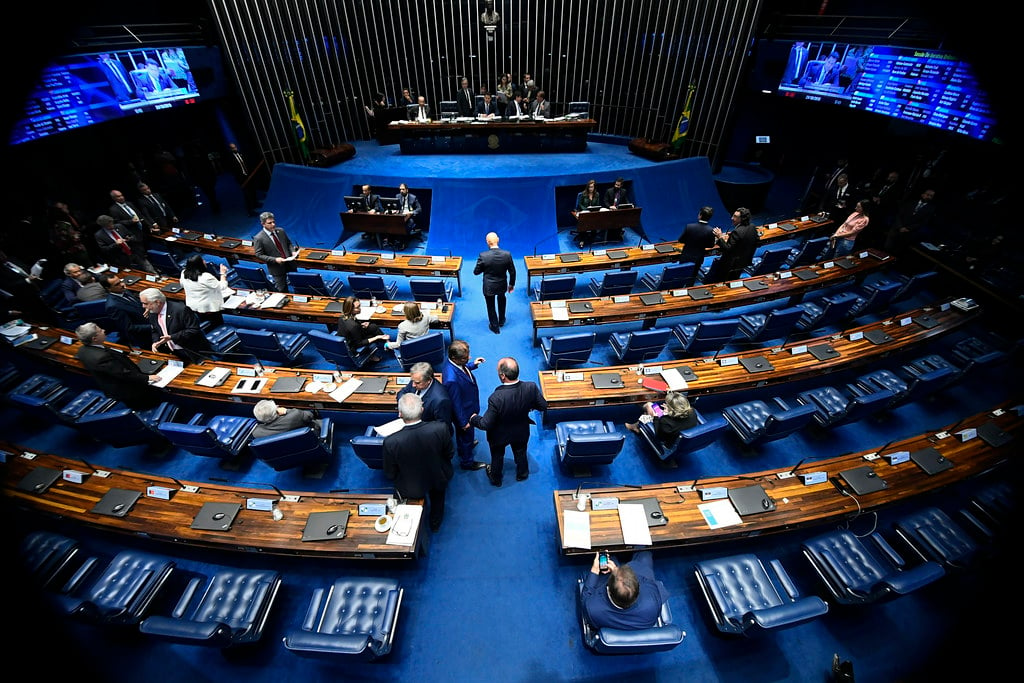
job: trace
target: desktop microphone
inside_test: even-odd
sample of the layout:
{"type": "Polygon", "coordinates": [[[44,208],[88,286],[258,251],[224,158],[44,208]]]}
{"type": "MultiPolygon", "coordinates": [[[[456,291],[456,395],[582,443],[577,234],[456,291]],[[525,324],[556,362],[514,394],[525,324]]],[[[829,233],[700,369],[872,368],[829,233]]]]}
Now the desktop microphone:
{"type": "Polygon", "coordinates": [[[787,474],[787,476],[794,476],[799,468],[808,460],[810,456],[809,456],[800,460],[787,474]]]}
{"type": "Polygon", "coordinates": [[[537,255],[537,249],[539,245],[551,239],[550,235],[537,242],[534,247],[533,252],[533,256],[536,257],[537,255]]]}
{"type": "Polygon", "coordinates": [[[642,485],[620,483],[600,482],[581,482],[578,486],[576,491],[573,495],[574,500],[578,500],[582,487],[586,485],[616,487],[639,489],[643,489],[642,485]]]}
{"type": "Polygon", "coordinates": [[[298,502],[300,498],[298,495],[290,496],[285,494],[275,485],[271,483],[246,481],[240,481],[232,482],[225,478],[210,477],[210,481],[221,483],[234,484],[243,484],[255,486],[263,486],[271,488],[278,495],[280,500],[291,502],[298,502]]]}

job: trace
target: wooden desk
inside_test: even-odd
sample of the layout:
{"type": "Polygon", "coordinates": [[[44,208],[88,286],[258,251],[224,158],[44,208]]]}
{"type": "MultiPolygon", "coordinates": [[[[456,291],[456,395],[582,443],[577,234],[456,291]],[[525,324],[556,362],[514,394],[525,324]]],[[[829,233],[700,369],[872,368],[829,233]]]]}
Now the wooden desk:
{"type": "Polygon", "coordinates": [[[745,306],[788,297],[787,305],[792,305],[800,300],[807,292],[834,286],[848,280],[861,281],[869,273],[889,266],[895,261],[881,251],[869,250],[851,255],[848,260],[834,259],[796,270],[817,273],[816,278],[805,280],[788,271],[738,280],[691,287],[690,289],[708,291],[714,295],[710,299],[694,300],[685,289],[660,292],[664,300],[661,304],[644,305],[640,293],[613,297],[593,297],[572,299],[557,303],[565,303],[568,320],[556,320],[551,302],[530,301],[531,316],[533,320],[534,345],[538,344],[538,333],[540,329],[641,321],[645,330],[651,327],[660,319],[745,306]],[[594,310],[590,313],[571,313],[567,307],[570,302],[589,302],[594,310]],[[851,265],[848,269],[836,264],[840,262],[851,265]],[[765,289],[754,289],[763,284],[765,289]]]}
{"type": "MultiPolygon", "coordinates": [[[[407,560],[415,558],[426,542],[423,530],[427,515],[421,516],[421,525],[413,530],[412,546],[386,545],[387,534],[374,529],[375,516],[359,516],[357,507],[363,503],[384,503],[389,495],[384,493],[357,493],[283,492],[287,496],[298,496],[297,502],[280,499],[275,490],[204,482],[179,482],[170,478],[121,470],[107,470],[110,476],[99,476],[91,466],[81,460],[44,453],[12,443],[0,442],[0,448],[11,454],[2,471],[2,493],[6,502],[34,512],[96,529],[177,544],[221,550],[322,558],[407,560]],[[345,538],[328,541],[302,542],[302,533],[309,515],[315,512],[335,512],[350,511],[345,538]],[[17,488],[17,483],[34,468],[39,466],[62,470],[69,469],[91,474],[80,484],[59,480],[41,495],[25,492],[17,488]],[[229,532],[191,529],[191,524],[202,506],[209,502],[242,504],[229,532]],[[139,491],[143,494],[123,518],[90,512],[94,505],[112,488],[139,491]],[[245,509],[247,498],[273,499],[284,517],[276,522],[270,512],[245,509]],[[170,501],[145,496],[147,487],[152,485],[174,489],[170,501]],[[182,485],[198,486],[197,493],[180,490],[182,485]],[[33,459],[25,458],[26,452],[36,454],[33,459]]],[[[409,502],[422,505],[422,500],[409,502]]]]}
{"type": "Polygon", "coordinates": [[[603,209],[599,211],[586,211],[574,212],[577,220],[576,229],[578,236],[593,232],[599,232],[607,234],[608,231],[619,230],[627,227],[636,228],[641,226],[641,215],[642,209],[638,207],[621,209],[603,209]]]}
{"type": "MultiPolygon", "coordinates": [[[[329,333],[336,331],[339,313],[325,311],[328,305],[341,303],[342,298],[289,294],[283,306],[272,308],[259,308],[244,306],[222,310],[225,314],[242,316],[263,320],[288,321],[299,321],[323,324],[329,333]]],[[[369,320],[384,328],[395,329],[405,318],[401,307],[408,302],[400,301],[381,301],[369,320]]],[[[179,281],[177,279],[151,275],[144,272],[125,269],[119,273],[123,279],[132,276],[141,278],[126,288],[137,293],[149,287],[162,288],[179,281]],[[147,276],[156,278],[156,282],[146,279],[147,276]]],[[[439,309],[427,309],[435,304],[421,301],[420,306],[425,311],[438,317],[438,322],[432,328],[449,330],[450,339],[455,339],[453,322],[456,304],[451,302],[439,309]]],[[[183,291],[164,293],[168,299],[184,302],[185,296],[183,291]]],[[[238,296],[246,296],[251,290],[236,289],[238,296]]],[[[370,301],[364,301],[363,311],[370,309],[370,301]]]]}
{"type": "Polygon", "coordinates": [[[374,235],[379,249],[383,249],[382,235],[395,235],[403,237],[409,237],[407,224],[412,214],[395,214],[377,213],[373,214],[360,212],[341,211],[340,216],[344,231],[356,233],[368,233],[374,235]]]}
{"type": "MultiPolygon", "coordinates": [[[[741,524],[714,529],[709,527],[699,509],[702,502],[691,481],[645,485],[638,488],[619,487],[587,489],[591,497],[617,497],[620,504],[645,498],[657,497],[668,524],[650,528],[653,548],[681,547],[728,541],[750,536],[779,533],[798,528],[831,524],[978,476],[1003,464],[1019,446],[1019,440],[1024,431],[1024,419],[1009,408],[1018,402],[1008,402],[998,408],[1007,411],[994,419],[991,412],[977,414],[957,424],[956,430],[977,426],[991,420],[1006,432],[1015,435],[1015,441],[998,448],[989,447],[980,437],[962,443],[954,435],[939,439],[931,432],[886,445],[882,454],[933,447],[953,463],[953,467],[930,477],[912,461],[892,466],[882,457],[866,462],[864,456],[878,451],[864,451],[802,464],[801,472],[826,471],[829,479],[823,484],[803,485],[799,477],[780,479],[776,470],[701,479],[696,487],[724,487],[730,489],[759,484],[776,503],[776,510],[744,517],[741,524]],[[844,495],[835,484],[839,472],[865,465],[872,467],[889,486],[881,491],[856,497],[844,495]]],[[[594,510],[588,505],[592,549],[566,547],[564,511],[577,511],[576,489],[553,491],[554,508],[561,552],[566,555],[589,554],[598,550],[613,552],[639,550],[647,547],[624,544],[617,510],[594,510]]]]}
{"type": "MultiPolygon", "coordinates": [[[[607,250],[612,251],[626,251],[626,257],[621,259],[610,259],[604,249],[587,252],[570,252],[573,258],[579,257],[578,261],[568,263],[563,262],[561,254],[524,256],[527,273],[527,288],[531,287],[531,277],[536,276],[570,274],[603,270],[627,270],[633,268],[676,262],[682,246],[681,242],[664,242],[657,244],[645,244],[641,246],[607,250]]],[[[776,227],[760,226],[758,230],[762,245],[785,240],[807,237],[833,226],[832,222],[800,221],[793,219],[777,223],[776,227]]],[[[706,250],[708,256],[718,253],[718,247],[706,250]]]]}
{"type": "MultiPolygon", "coordinates": [[[[348,252],[343,249],[333,250],[302,248],[294,262],[298,267],[313,270],[342,271],[353,273],[370,273],[388,275],[455,278],[460,297],[462,256],[419,256],[400,254],[391,255],[368,252],[348,252]],[[376,260],[371,263],[360,262],[359,258],[376,260]],[[416,265],[423,258],[429,259],[427,263],[416,265]]],[[[230,261],[235,259],[262,263],[255,255],[251,239],[244,240],[183,230],[175,228],[151,236],[151,238],[167,243],[167,248],[200,252],[224,257],[230,261]]]]}
{"type": "Polygon", "coordinates": [[[535,121],[531,119],[518,120],[492,119],[476,121],[455,122],[433,121],[428,123],[406,122],[388,124],[387,131],[399,136],[401,153],[406,154],[426,154],[469,153],[476,154],[546,152],[580,152],[586,149],[587,142],[586,135],[598,125],[593,119],[559,120],[550,119],[535,121]]]}
{"type": "MultiPolygon", "coordinates": [[[[891,354],[921,345],[962,326],[980,314],[981,308],[965,313],[944,303],[931,307],[924,307],[873,323],[845,330],[842,334],[818,337],[771,348],[758,348],[722,355],[718,358],[700,357],[651,363],[646,367],[666,369],[688,366],[697,377],[688,383],[687,393],[692,397],[710,394],[718,394],[803,380],[876,361],[891,354]],[[821,362],[807,351],[809,347],[826,343],[841,355],[821,362]],[[749,373],[739,361],[745,358],[765,358],[773,369],[754,373],[749,373]],[[876,345],[861,335],[870,330],[884,330],[892,340],[876,345]],[[939,323],[930,329],[913,322],[902,326],[901,322],[926,313],[939,323]]],[[[553,411],[605,405],[638,404],[659,399],[663,394],[646,389],[641,383],[644,364],[581,369],[574,371],[540,371],[539,384],[548,405],[545,422],[553,411]],[[598,373],[616,373],[622,377],[622,388],[597,390],[593,387],[592,376],[598,373]],[[582,378],[570,381],[558,380],[566,372],[582,378]]]]}

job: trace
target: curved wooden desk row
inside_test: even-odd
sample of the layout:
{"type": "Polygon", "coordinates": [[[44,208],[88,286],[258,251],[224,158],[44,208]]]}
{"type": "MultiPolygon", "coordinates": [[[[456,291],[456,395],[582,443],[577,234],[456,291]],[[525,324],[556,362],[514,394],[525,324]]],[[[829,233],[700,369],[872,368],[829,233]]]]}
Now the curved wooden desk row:
{"type": "MultiPolygon", "coordinates": [[[[647,498],[656,498],[667,521],[665,525],[649,527],[654,549],[705,544],[835,522],[878,508],[961,482],[991,470],[1010,458],[1024,429],[1024,420],[1015,408],[1020,402],[1008,402],[991,412],[981,413],[950,426],[958,432],[991,422],[1015,439],[1008,445],[992,447],[979,436],[963,442],[954,434],[931,432],[886,445],[882,451],[865,451],[802,464],[799,472],[827,472],[825,483],[804,485],[799,476],[780,479],[777,470],[702,479],[697,482],[674,482],[629,488],[624,487],[592,489],[585,491],[593,498],[616,497],[620,504],[647,498]],[[700,509],[702,502],[698,489],[716,487],[734,489],[760,484],[776,506],[776,510],[742,517],[740,524],[711,529],[700,509]],[[864,455],[882,455],[904,451],[912,453],[931,446],[953,464],[951,468],[929,476],[911,460],[893,466],[883,457],[866,460],[864,455]],[[868,465],[887,485],[884,489],[864,495],[844,494],[840,489],[839,472],[868,465]]],[[[599,550],[618,552],[644,548],[624,543],[617,510],[594,510],[587,505],[592,550],[566,546],[564,511],[577,511],[576,490],[554,491],[554,510],[557,521],[561,552],[567,555],[584,554],[599,550]]]]}
{"type": "Polygon", "coordinates": [[[637,404],[660,399],[664,394],[645,388],[642,383],[643,373],[658,375],[661,370],[688,369],[697,376],[687,382],[686,392],[691,396],[723,393],[786,383],[855,367],[925,343],[962,326],[980,314],[980,308],[965,312],[952,306],[947,301],[935,306],[928,306],[834,334],[768,348],[758,348],[712,357],[699,357],[655,363],[582,369],[577,371],[540,371],[539,376],[540,388],[548,403],[548,411],[604,405],[637,404]],[[622,387],[606,389],[595,389],[592,379],[595,374],[619,374],[622,387]],[[809,350],[824,344],[839,354],[819,361],[809,350]],[[745,360],[766,364],[751,373],[741,362],[745,360]],[[881,343],[870,341],[874,335],[884,335],[886,340],[881,343]],[[927,327],[916,322],[919,317],[934,326],[927,327]]]}
{"type": "MultiPolygon", "coordinates": [[[[224,309],[223,313],[265,320],[319,323],[325,325],[329,332],[336,331],[342,298],[290,294],[285,297],[284,303],[277,307],[265,308],[243,305],[236,308],[224,309]],[[329,305],[335,310],[326,310],[329,305]]],[[[129,289],[137,293],[149,287],[155,287],[163,290],[168,299],[185,302],[185,292],[177,288],[178,279],[125,269],[119,272],[129,289]]],[[[403,309],[404,301],[381,301],[369,319],[385,328],[392,329],[405,319],[403,309]]],[[[419,303],[423,310],[438,317],[438,322],[431,327],[448,330],[454,339],[453,322],[456,304],[452,302],[443,305],[439,310],[434,303],[419,303]]],[[[237,289],[236,293],[243,297],[251,294],[251,290],[237,289]]],[[[364,302],[364,311],[368,310],[370,302],[364,302]]]]}
{"type": "MultiPolygon", "coordinates": [[[[269,397],[282,406],[328,411],[397,413],[397,393],[409,380],[408,373],[392,372],[388,373],[355,371],[336,373],[330,370],[295,369],[264,365],[263,377],[268,380],[260,390],[252,393],[231,393],[238,383],[253,378],[240,375],[238,370],[252,374],[253,364],[209,360],[187,366],[163,388],[171,402],[178,397],[223,403],[252,404],[269,397]],[[339,383],[350,379],[387,378],[383,393],[353,393],[340,403],[322,390],[311,392],[308,388],[292,393],[274,393],[272,389],[276,379],[287,376],[303,376],[307,386],[314,386],[317,381],[339,383]],[[233,372],[220,387],[199,386],[195,382],[213,368],[227,368],[233,372]]],[[[56,328],[34,327],[32,331],[41,338],[52,338],[57,340],[42,350],[20,346],[16,349],[32,357],[61,368],[84,375],[88,374],[75,354],[80,345],[72,332],[56,328]]],[[[167,361],[172,363],[179,362],[175,356],[147,351],[132,351],[125,345],[107,344],[111,347],[131,354],[132,358],[149,358],[167,361]]]]}
{"type": "MultiPolygon", "coordinates": [[[[121,470],[98,470],[81,460],[45,453],[0,441],[0,450],[8,452],[7,463],[3,467],[3,495],[8,502],[39,513],[109,531],[169,542],[224,550],[326,558],[413,559],[424,542],[421,525],[411,528],[411,546],[386,544],[388,533],[375,531],[376,516],[359,516],[359,504],[384,504],[390,494],[380,493],[341,492],[337,493],[283,492],[288,498],[282,498],[276,490],[200,482],[182,482],[169,478],[121,470]],[[344,539],[302,542],[303,531],[310,513],[350,511],[344,539]],[[206,503],[236,503],[242,506],[229,530],[213,531],[191,528],[195,517],[206,503]],[[77,471],[86,475],[82,484],[60,479],[41,495],[21,490],[17,484],[36,467],[77,471]],[[92,512],[93,507],[112,489],[123,489],[142,493],[124,517],[92,512]],[[270,511],[247,509],[247,499],[272,500],[284,517],[276,522],[270,511]],[[172,490],[170,500],[147,496],[151,485],[172,490]],[[196,491],[185,490],[186,486],[198,487],[196,491]]],[[[421,500],[407,502],[422,505],[421,500]]]]}
{"type": "MultiPolygon", "coordinates": [[[[592,250],[588,252],[572,252],[565,254],[549,254],[524,257],[527,273],[527,287],[531,287],[531,277],[536,276],[570,274],[603,270],[622,270],[673,262],[677,262],[682,242],[663,242],[655,244],[645,244],[641,246],[592,250]],[[610,251],[613,255],[621,251],[625,256],[613,259],[608,256],[610,251]],[[568,262],[564,259],[578,259],[568,262]]],[[[810,220],[791,219],[758,228],[761,245],[781,241],[806,237],[816,232],[834,226],[831,221],[818,222],[810,220]]],[[[706,250],[709,257],[719,251],[717,247],[706,250]]]]}
{"type": "Polygon", "coordinates": [[[567,319],[555,319],[555,308],[550,301],[540,302],[532,301],[530,305],[534,331],[534,345],[538,343],[539,329],[637,321],[642,321],[645,329],[653,326],[658,319],[688,315],[756,304],[789,296],[788,306],[797,303],[807,292],[830,287],[849,281],[860,282],[870,273],[889,267],[896,260],[883,252],[871,249],[840,259],[832,259],[807,267],[781,271],[773,274],[661,292],[663,303],[644,304],[643,298],[655,293],[640,293],[611,297],[588,297],[555,302],[558,307],[567,312],[567,319]],[[567,310],[570,302],[589,302],[594,312],[576,313],[567,310]]]}
{"type": "MultiPolygon", "coordinates": [[[[333,250],[302,248],[294,264],[305,269],[409,276],[455,278],[458,292],[461,297],[461,256],[424,256],[367,252],[348,252],[344,250],[333,250]]],[[[162,241],[170,248],[193,250],[226,258],[260,262],[255,255],[251,239],[237,239],[183,229],[174,228],[150,236],[151,239],[162,241]]]]}

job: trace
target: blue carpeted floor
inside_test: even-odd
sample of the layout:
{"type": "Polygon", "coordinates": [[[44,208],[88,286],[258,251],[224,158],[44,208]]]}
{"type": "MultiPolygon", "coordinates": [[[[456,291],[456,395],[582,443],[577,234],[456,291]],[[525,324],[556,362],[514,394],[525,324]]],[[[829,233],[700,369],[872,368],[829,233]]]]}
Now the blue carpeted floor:
{"type": "MultiPolygon", "coordinates": [[[[782,558],[804,590],[823,594],[798,552],[802,532],[655,554],[655,569],[672,593],[672,610],[689,637],[674,651],[651,656],[597,657],[581,645],[573,594],[576,577],[589,569],[590,559],[561,557],[551,491],[575,487],[581,482],[558,468],[553,424],[541,424],[530,439],[530,480],[491,488],[483,472],[457,471],[449,489],[446,519],[424,557],[401,566],[362,561],[317,562],[259,556],[192,552],[183,547],[153,546],[191,569],[206,563],[280,568],[285,583],[262,642],[231,653],[148,641],[136,632],[67,623],[42,628],[33,623],[21,633],[27,643],[53,637],[44,648],[80,680],[123,677],[170,681],[293,681],[402,679],[436,681],[825,681],[834,652],[853,661],[859,681],[919,680],[945,657],[951,636],[962,636],[961,621],[974,615],[974,603],[986,599],[984,573],[949,576],[933,586],[891,602],[853,609],[834,606],[824,618],[795,628],[750,639],[720,637],[711,625],[691,571],[694,561],[751,549],[782,558]],[[296,658],[281,646],[281,633],[302,618],[312,590],[348,573],[399,576],[407,590],[393,653],[384,663],[316,663],[296,658]]],[[[488,159],[493,198],[464,193],[468,187],[479,187],[482,179],[452,172],[467,159],[439,157],[403,159],[371,143],[362,143],[356,157],[333,170],[283,169],[310,179],[311,197],[284,195],[274,182],[264,204],[303,244],[337,239],[337,208],[326,199],[357,178],[379,185],[394,179],[436,188],[429,238],[410,247],[418,253],[463,255],[463,295],[457,299],[456,332],[488,361],[478,372],[484,401],[497,382],[495,366],[501,356],[516,356],[527,380],[546,367],[532,341],[522,256],[546,240],[541,251],[569,250],[566,234],[558,232],[549,213],[554,196],[528,201],[515,194],[518,180],[543,176],[544,193],[600,173],[612,179],[623,170],[648,182],[637,203],[645,207],[659,204],[657,189],[674,186],[672,166],[658,168],[610,145],[578,157],[514,156],[488,159]],[[488,331],[479,281],[471,272],[486,231],[496,229],[516,257],[522,278],[509,300],[509,324],[497,336],[488,331]],[[451,208],[455,197],[464,209],[451,208]]],[[[657,465],[631,437],[613,465],[597,469],[584,481],[631,483],[692,480],[700,477],[789,466],[806,457],[814,459],[878,446],[891,440],[948,424],[1006,398],[1020,371],[1014,365],[976,374],[924,403],[905,406],[882,418],[823,432],[809,430],[748,453],[730,437],[703,450],[673,470],[657,465]]],[[[346,440],[365,429],[366,418],[341,417],[338,457],[320,479],[304,479],[299,472],[276,473],[261,463],[247,462],[229,471],[210,459],[149,448],[109,449],[87,441],[66,427],[30,423],[9,408],[0,419],[6,438],[46,451],[78,455],[95,464],[171,474],[181,479],[267,482],[284,489],[319,491],[387,487],[383,474],[367,469],[352,453],[346,440]]],[[[200,209],[187,223],[206,232],[248,237],[259,226],[229,202],[219,216],[200,209]]],[[[777,180],[757,223],[789,216],[802,181],[777,180]]],[[[63,527],[90,547],[107,553],[134,541],[63,527]]],[[[885,532],[898,509],[854,519],[848,524],[859,535],[877,528],[885,532]]],[[[637,326],[600,327],[593,365],[612,364],[608,333],[637,326]]],[[[747,391],[741,396],[705,397],[697,405],[707,412],[761,394],[747,391]]],[[[648,239],[675,238],[677,225],[644,221],[648,239]]],[[[632,407],[590,413],[621,423],[637,418],[632,407]]],[[[681,204],[722,206],[718,197],[704,195],[681,204]]],[[[312,349],[301,359],[309,367],[329,367],[312,349]]],[[[670,210],[684,224],[696,210],[681,212],[670,210]]],[[[946,492],[938,499],[955,503],[960,492],[946,492]]],[[[399,278],[399,299],[408,297],[408,285],[399,278]]],[[[482,434],[477,459],[488,460],[482,434]]],[[[779,392],[792,397],[800,387],[788,386],[779,392]]],[[[228,317],[228,324],[246,325],[244,319],[228,317]]],[[[300,325],[266,325],[294,331],[300,325]]],[[[576,295],[587,292],[583,276],[576,295]]],[[[913,308],[926,297],[900,305],[913,308]]]]}

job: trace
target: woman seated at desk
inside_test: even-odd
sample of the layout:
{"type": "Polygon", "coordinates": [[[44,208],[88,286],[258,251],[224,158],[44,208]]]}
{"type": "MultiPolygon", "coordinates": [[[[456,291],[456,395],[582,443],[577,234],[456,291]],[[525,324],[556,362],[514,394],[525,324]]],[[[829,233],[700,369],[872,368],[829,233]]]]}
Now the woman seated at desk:
{"type": "MultiPolygon", "coordinates": [[[[389,342],[389,336],[383,333],[379,326],[367,320],[358,319],[361,309],[361,302],[356,297],[350,296],[344,299],[342,303],[342,312],[338,322],[337,329],[339,336],[343,337],[351,350],[355,351],[380,342],[389,342]]],[[[378,362],[382,359],[380,355],[376,353],[369,359],[374,362],[378,362]]]]}
{"type": "Polygon", "coordinates": [[[395,342],[385,342],[385,348],[392,349],[397,347],[406,341],[423,336],[429,332],[430,325],[439,321],[438,317],[432,314],[428,315],[423,314],[417,302],[407,302],[404,307],[405,320],[399,323],[397,330],[397,338],[395,342]]]}
{"type": "Polygon", "coordinates": [[[642,428],[652,430],[655,436],[666,446],[673,445],[681,431],[696,426],[698,422],[697,416],[686,397],[682,394],[674,391],[669,391],[666,395],[662,407],[650,402],[644,404],[644,412],[639,418],[638,422],[625,424],[626,428],[639,435],[642,428]]]}

